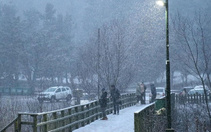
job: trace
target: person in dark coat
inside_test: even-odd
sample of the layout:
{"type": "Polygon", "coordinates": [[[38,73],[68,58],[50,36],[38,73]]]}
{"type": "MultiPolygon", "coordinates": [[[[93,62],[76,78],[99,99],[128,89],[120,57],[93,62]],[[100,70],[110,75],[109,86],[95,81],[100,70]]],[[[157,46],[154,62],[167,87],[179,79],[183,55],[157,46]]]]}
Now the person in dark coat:
{"type": "Polygon", "coordinates": [[[141,94],[141,104],[146,104],[146,99],[145,95],[146,87],[144,83],[143,82],[140,84],[141,94]]]}
{"type": "Polygon", "coordinates": [[[103,88],[102,91],[101,97],[100,97],[99,101],[102,113],[102,117],[103,116],[101,120],[107,120],[108,119],[106,115],[107,99],[107,91],[106,93],[105,88],[103,88]]]}
{"type": "Polygon", "coordinates": [[[120,93],[118,89],[116,89],[115,85],[111,85],[111,96],[113,103],[114,113],[112,114],[119,114],[119,110],[120,98],[120,93]]]}
{"type": "Polygon", "coordinates": [[[150,103],[154,102],[156,97],[156,89],[153,83],[151,85],[150,83],[151,93],[152,95],[150,103]]]}

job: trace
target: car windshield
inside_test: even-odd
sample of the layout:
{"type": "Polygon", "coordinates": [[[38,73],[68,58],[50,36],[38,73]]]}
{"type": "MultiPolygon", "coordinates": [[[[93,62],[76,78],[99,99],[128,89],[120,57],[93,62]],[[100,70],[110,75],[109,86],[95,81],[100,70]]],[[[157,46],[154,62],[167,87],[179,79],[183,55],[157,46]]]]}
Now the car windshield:
{"type": "Polygon", "coordinates": [[[53,92],[58,88],[52,87],[47,89],[46,88],[45,92],[53,92]]]}
{"type": "Polygon", "coordinates": [[[187,93],[190,94],[194,94],[195,92],[195,90],[191,90],[187,93]]]}

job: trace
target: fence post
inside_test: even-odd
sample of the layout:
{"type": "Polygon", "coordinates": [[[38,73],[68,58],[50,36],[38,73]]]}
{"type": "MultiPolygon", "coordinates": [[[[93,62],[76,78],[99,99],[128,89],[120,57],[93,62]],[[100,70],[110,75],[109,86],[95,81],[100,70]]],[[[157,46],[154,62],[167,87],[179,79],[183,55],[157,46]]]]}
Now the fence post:
{"type": "Polygon", "coordinates": [[[196,97],[196,101],[198,105],[199,103],[199,94],[197,92],[196,97]]]}
{"type": "Polygon", "coordinates": [[[33,132],[37,132],[37,115],[32,115],[33,119],[33,132]]]}
{"type": "Polygon", "coordinates": [[[194,93],[193,98],[193,103],[196,103],[196,97],[194,93]]]}
{"type": "MultiPolygon", "coordinates": [[[[55,111],[53,114],[52,112],[53,118],[53,119],[57,119],[57,113],[55,111]]],[[[54,123],[53,124],[53,129],[57,128],[57,122],[56,122],[54,123]]]]}
{"type": "Polygon", "coordinates": [[[133,97],[131,93],[129,95],[129,103],[128,101],[129,104],[127,105],[132,106],[133,101],[133,97]]]}
{"type": "MultiPolygon", "coordinates": [[[[75,120],[78,121],[79,119],[79,115],[77,113],[79,112],[78,107],[79,106],[75,107],[75,113],[78,115],[75,116],[75,120]]],[[[75,125],[76,129],[80,128],[79,127],[79,124],[78,123],[75,125]]]]}
{"type": "Polygon", "coordinates": [[[193,105],[194,101],[193,95],[190,95],[190,103],[192,103],[193,105]]]}
{"type": "MultiPolygon", "coordinates": [[[[44,114],[43,117],[43,122],[46,122],[47,120],[47,114],[44,114]]],[[[45,124],[43,129],[44,131],[44,132],[48,131],[47,126],[47,124],[45,124]]]]}
{"type": "Polygon", "coordinates": [[[98,100],[97,102],[96,100],[95,104],[94,108],[95,106],[95,112],[93,113],[97,113],[95,119],[96,121],[100,116],[99,115],[99,111],[100,111],[98,106],[99,106],[98,100]]]}
{"type": "Polygon", "coordinates": [[[94,114],[93,109],[94,106],[92,102],[90,105],[90,109],[92,110],[89,111],[89,115],[92,116],[91,118],[91,122],[95,121],[94,120],[93,118],[94,118],[92,115],[94,114]]]}
{"type": "MultiPolygon", "coordinates": [[[[87,112],[86,113],[86,117],[89,118],[90,117],[89,110],[89,104],[87,104],[86,107],[87,112]]],[[[88,125],[90,123],[90,119],[88,119],[87,122],[88,125]]]]}
{"type": "Polygon", "coordinates": [[[124,103],[125,103],[125,106],[126,104],[129,108],[131,106],[130,102],[131,104],[132,102],[130,94],[127,94],[127,98],[124,103]]]}
{"type": "Polygon", "coordinates": [[[145,116],[143,116],[147,113],[144,112],[145,110],[142,112],[140,112],[136,113],[135,111],[134,115],[134,119],[135,123],[134,121],[135,125],[134,123],[135,127],[135,132],[145,132],[146,130],[145,126],[144,121],[145,116]]]}
{"type": "MultiPolygon", "coordinates": [[[[73,123],[72,122],[72,117],[70,117],[69,120],[69,124],[73,123]]],[[[71,109],[68,109],[68,115],[71,115],[71,109]]],[[[69,132],[73,131],[72,130],[72,126],[69,127],[69,132]]]]}
{"type": "Polygon", "coordinates": [[[199,94],[199,103],[202,103],[202,96],[203,95],[199,94]]]}
{"type": "Polygon", "coordinates": [[[140,113],[134,113],[134,120],[135,132],[140,132],[141,130],[141,123],[140,116],[139,118],[140,113]]]}
{"type": "MultiPolygon", "coordinates": [[[[61,117],[64,117],[64,110],[62,110],[61,113],[61,117]]],[[[65,124],[65,120],[62,120],[61,125],[64,126],[65,124]]],[[[64,128],[62,131],[63,132],[65,132],[64,128]]]]}
{"type": "Polygon", "coordinates": [[[15,132],[20,132],[21,130],[21,114],[18,114],[18,117],[16,121],[15,122],[15,130],[14,128],[15,132]]]}
{"type": "MultiPolygon", "coordinates": [[[[85,117],[84,109],[84,105],[81,106],[81,111],[82,113],[80,119],[84,119],[85,117]]],[[[81,124],[83,127],[85,125],[85,121],[83,120],[81,124]]]]}

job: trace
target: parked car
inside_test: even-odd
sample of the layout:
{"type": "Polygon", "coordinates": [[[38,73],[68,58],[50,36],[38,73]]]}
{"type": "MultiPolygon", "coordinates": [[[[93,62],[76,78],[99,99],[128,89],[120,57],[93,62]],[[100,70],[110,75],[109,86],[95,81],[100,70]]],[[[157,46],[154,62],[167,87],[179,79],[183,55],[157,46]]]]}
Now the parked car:
{"type": "Polygon", "coordinates": [[[54,102],[57,101],[64,99],[68,100],[67,101],[71,100],[72,96],[72,91],[69,87],[63,86],[53,86],[55,87],[51,87],[42,92],[38,95],[38,100],[39,102],[48,101],[54,102]]]}
{"type": "MultiPolygon", "coordinates": [[[[204,95],[204,89],[198,89],[200,88],[196,89],[195,88],[191,90],[188,92],[188,95],[195,95],[193,94],[197,95],[195,94],[204,95]]],[[[211,94],[210,93],[210,91],[209,90],[205,90],[207,91],[207,95],[211,94]]]]}
{"type": "Polygon", "coordinates": [[[175,93],[176,95],[180,93],[180,90],[171,90],[171,93],[175,93]]]}
{"type": "MultiPolygon", "coordinates": [[[[198,85],[193,88],[195,89],[203,89],[203,85],[198,85]]],[[[209,90],[208,86],[205,85],[205,89],[208,90],[209,90]]]]}
{"type": "Polygon", "coordinates": [[[156,91],[157,93],[156,98],[160,98],[164,96],[165,96],[165,88],[163,87],[156,87],[156,91]]]}
{"type": "MultiPolygon", "coordinates": [[[[190,95],[199,94],[201,95],[204,95],[204,90],[203,85],[198,85],[196,86],[191,90],[187,93],[190,95]]],[[[205,85],[205,90],[208,92],[206,92],[208,96],[210,94],[210,90],[209,90],[208,86],[205,85]]]]}

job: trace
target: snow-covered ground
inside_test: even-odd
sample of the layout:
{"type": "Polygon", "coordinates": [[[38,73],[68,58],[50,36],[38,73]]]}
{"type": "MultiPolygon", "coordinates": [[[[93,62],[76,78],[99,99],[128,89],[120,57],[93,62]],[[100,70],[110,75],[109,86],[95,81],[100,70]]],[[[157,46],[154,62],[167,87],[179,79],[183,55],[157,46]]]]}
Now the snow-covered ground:
{"type": "Polygon", "coordinates": [[[108,118],[108,120],[100,120],[100,119],[95,121],[90,124],[80,128],[76,130],[73,131],[76,132],[134,132],[134,114],[135,112],[140,110],[144,108],[150,104],[145,104],[147,105],[134,106],[130,107],[120,110],[120,114],[119,115],[115,115],[111,114],[107,116],[108,118]]]}

